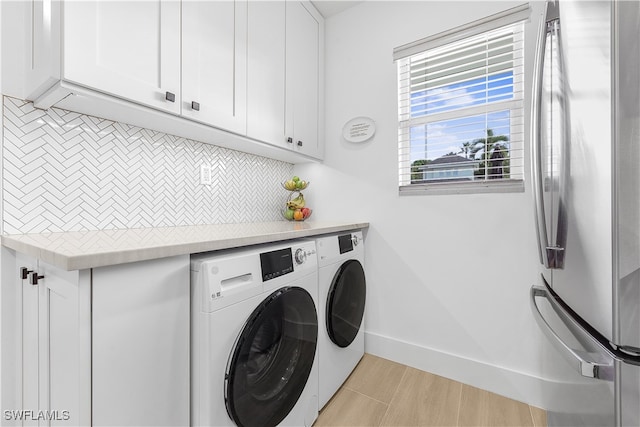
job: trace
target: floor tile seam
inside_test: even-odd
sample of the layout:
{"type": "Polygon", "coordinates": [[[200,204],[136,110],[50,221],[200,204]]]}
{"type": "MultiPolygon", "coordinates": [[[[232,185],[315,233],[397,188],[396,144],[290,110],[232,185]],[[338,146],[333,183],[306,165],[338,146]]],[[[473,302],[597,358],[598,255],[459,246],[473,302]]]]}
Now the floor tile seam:
{"type": "Polygon", "coordinates": [[[527,404],[529,410],[529,414],[531,418],[532,426],[537,427],[533,414],[532,408],[531,405],[527,404]]]}
{"type": "Polygon", "coordinates": [[[387,403],[368,395],[367,394],[344,385],[343,388],[347,390],[351,391],[363,396],[376,402],[381,403],[388,406],[391,404],[389,403],[387,403]]]}
{"type": "Polygon", "coordinates": [[[396,388],[391,396],[391,400],[389,400],[389,404],[387,406],[387,410],[383,412],[385,413],[384,414],[380,420],[380,425],[384,421],[391,408],[391,405],[398,394],[398,390],[400,389],[400,384],[402,384],[402,381],[409,370],[409,367],[406,365],[402,365],[404,366],[404,370],[402,371],[402,375],[400,376],[400,380],[396,386],[396,388]]]}
{"type": "Polygon", "coordinates": [[[408,369],[407,365],[404,365],[404,370],[399,382],[392,396],[385,412],[385,413],[381,419],[381,421],[380,426],[384,422],[386,418],[391,407],[391,405],[395,398],[398,392],[399,385],[401,384],[408,370],[408,369]]]}
{"type": "Polygon", "coordinates": [[[400,386],[403,382],[403,381],[409,370],[409,368],[407,365],[403,365],[404,369],[400,379],[393,393],[389,402],[389,407],[392,404],[398,393],[400,386]]]}
{"type": "Polygon", "coordinates": [[[456,426],[460,427],[460,416],[462,400],[462,393],[464,386],[464,384],[460,383],[460,389],[459,394],[457,411],[456,422],[456,426]]]}
{"type": "Polygon", "coordinates": [[[385,411],[385,412],[381,418],[379,423],[378,426],[384,425],[383,424],[384,420],[385,421],[391,407],[391,403],[390,403],[386,405],[388,406],[387,407],[385,411]]]}

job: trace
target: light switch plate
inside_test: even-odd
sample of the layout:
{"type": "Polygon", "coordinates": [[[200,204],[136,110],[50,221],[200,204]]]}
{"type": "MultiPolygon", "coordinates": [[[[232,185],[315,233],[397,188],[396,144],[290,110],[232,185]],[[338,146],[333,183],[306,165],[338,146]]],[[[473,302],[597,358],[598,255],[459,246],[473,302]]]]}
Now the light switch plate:
{"type": "Polygon", "coordinates": [[[210,185],[212,184],[211,173],[211,166],[207,164],[203,164],[201,165],[200,174],[200,184],[205,185],[210,185]]]}

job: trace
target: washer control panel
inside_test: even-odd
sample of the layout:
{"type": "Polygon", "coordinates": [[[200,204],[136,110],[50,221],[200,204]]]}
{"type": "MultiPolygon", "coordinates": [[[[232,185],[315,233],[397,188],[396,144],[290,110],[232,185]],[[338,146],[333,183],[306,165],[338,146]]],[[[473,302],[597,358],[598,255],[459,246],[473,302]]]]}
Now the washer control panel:
{"type": "Polygon", "coordinates": [[[307,257],[310,257],[315,255],[316,254],[316,250],[315,249],[307,250],[301,248],[297,248],[295,252],[294,257],[296,264],[300,265],[304,264],[307,260],[307,257]]]}
{"type": "Polygon", "coordinates": [[[315,241],[299,239],[275,244],[263,245],[191,255],[191,280],[198,292],[203,296],[201,310],[205,312],[210,312],[278,287],[295,284],[298,280],[318,270],[315,241]]]}
{"type": "Polygon", "coordinates": [[[292,252],[291,248],[285,248],[281,249],[260,253],[260,261],[263,281],[267,281],[294,271],[292,252]]]}
{"type": "Polygon", "coordinates": [[[316,253],[314,242],[300,242],[289,247],[279,248],[280,249],[260,253],[260,259],[262,278],[264,282],[285,275],[289,274],[302,268],[306,269],[306,264],[310,264],[311,257],[316,253]]]}
{"type": "Polygon", "coordinates": [[[299,248],[297,248],[294,257],[297,264],[302,264],[306,261],[307,255],[307,254],[303,249],[299,248]]]}

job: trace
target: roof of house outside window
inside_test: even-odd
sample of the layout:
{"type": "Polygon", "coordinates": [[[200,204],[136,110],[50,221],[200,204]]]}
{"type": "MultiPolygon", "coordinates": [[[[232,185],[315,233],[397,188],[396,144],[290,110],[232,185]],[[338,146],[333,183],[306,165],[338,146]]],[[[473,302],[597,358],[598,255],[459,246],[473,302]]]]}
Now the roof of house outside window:
{"type": "Polygon", "coordinates": [[[445,155],[436,159],[435,159],[428,164],[431,165],[435,165],[445,163],[456,163],[469,162],[473,162],[476,160],[466,158],[458,155],[445,155]]]}
{"type": "Polygon", "coordinates": [[[478,165],[478,160],[473,159],[469,159],[461,156],[455,155],[445,155],[433,160],[428,163],[421,166],[419,170],[425,171],[431,169],[439,169],[444,168],[451,169],[474,168],[478,165]]]}

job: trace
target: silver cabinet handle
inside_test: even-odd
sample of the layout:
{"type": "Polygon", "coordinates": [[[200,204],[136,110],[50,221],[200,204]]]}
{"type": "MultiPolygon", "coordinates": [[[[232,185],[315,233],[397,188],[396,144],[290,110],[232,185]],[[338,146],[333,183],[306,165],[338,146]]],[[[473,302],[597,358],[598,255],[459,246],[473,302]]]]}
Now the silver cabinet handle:
{"type": "Polygon", "coordinates": [[[293,139],[292,137],[288,137],[286,141],[288,142],[286,143],[293,143],[293,139]]]}
{"type": "Polygon", "coordinates": [[[530,302],[533,314],[540,328],[547,337],[568,361],[573,365],[577,364],[577,370],[582,376],[610,381],[614,380],[615,371],[613,361],[613,356],[596,340],[586,331],[582,327],[556,300],[544,286],[532,286],[530,292],[530,302]],[[592,353],[582,350],[577,350],[569,347],[553,329],[542,314],[536,302],[537,297],[545,297],[556,313],[569,330],[574,331],[578,331],[598,348],[602,350],[600,353],[592,353]],[[600,360],[588,360],[596,358],[600,360]]]}
{"type": "Polygon", "coordinates": [[[170,102],[175,102],[175,94],[168,91],[167,91],[165,95],[165,99],[170,102]]]}
{"type": "Polygon", "coordinates": [[[297,140],[297,145],[301,147],[302,145],[303,147],[303,142],[299,140],[298,142],[297,140]]]}
{"type": "Polygon", "coordinates": [[[544,59],[546,40],[546,18],[548,3],[545,9],[544,16],[539,27],[534,66],[534,72],[532,96],[531,121],[531,145],[532,179],[535,207],[535,221],[537,232],[540,262],[548,269],[550,265],[546,248],[549,247],[546,230],[546,224],[543,195],[543,189],[541,163],[541,146],[540,141],[541,127],[540,123],[544,59]]]}

